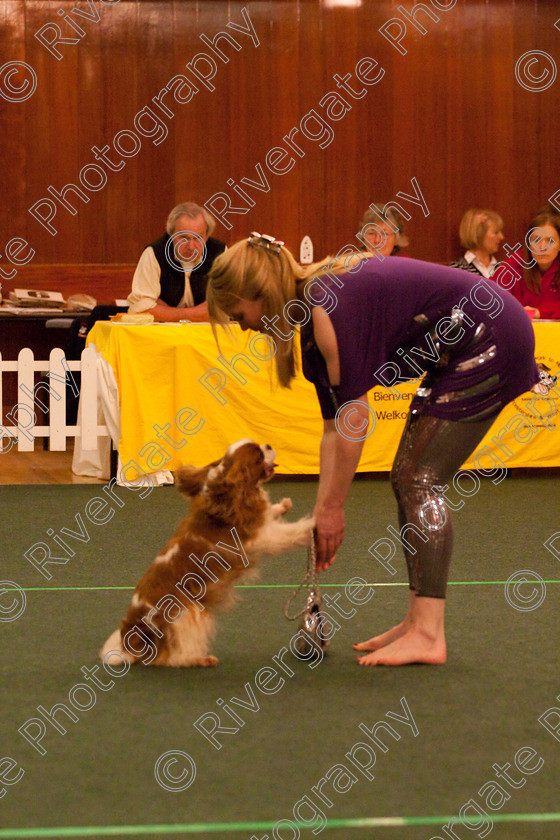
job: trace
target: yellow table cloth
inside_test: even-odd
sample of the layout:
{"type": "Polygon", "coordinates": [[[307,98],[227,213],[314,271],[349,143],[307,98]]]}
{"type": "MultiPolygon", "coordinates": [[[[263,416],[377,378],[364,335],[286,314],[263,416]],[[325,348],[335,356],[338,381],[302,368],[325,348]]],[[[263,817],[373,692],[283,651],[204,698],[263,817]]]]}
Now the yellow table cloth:
{"type": "MultiPolygon", "coordinates": [[[[221,457],[231,443],[246,436],[271,445],[277,452],[278,474],[316,474],[319,470],[319,445],[323,426],[314,387],[299,374],[289,390],[275,385],[271,361],[262,361],[269,348],[266,342],[233,326],[231,339],[220,329],[220,351],[208,324],[156,324],[141,326],[99,321],[88,335],[88,344],[93,343],[114,372],[120,396],[121,432],[119,451],[123,465],[127,467],[126,478],[163,469],[173,470],[185,462],[199,467],[221,457]]],[[[560,465],[560,435],[558,431],[558,389],[546,400],[535,400],[531,394],[522,395],[502,412],[479,448],[486,446],[507,467],[560,465]]],[[[372,420],[358,471],[389,471],[417,383],[406,383],[397,387],[400,397],[378,386],[369,393],[372,420]]],[[[554,376],[560,369],[560,323],[535,323],[537,360],[546,364],[554,376]]],[[[487,455],[477,465],[489,469],[493,456],[487,455]]]]}

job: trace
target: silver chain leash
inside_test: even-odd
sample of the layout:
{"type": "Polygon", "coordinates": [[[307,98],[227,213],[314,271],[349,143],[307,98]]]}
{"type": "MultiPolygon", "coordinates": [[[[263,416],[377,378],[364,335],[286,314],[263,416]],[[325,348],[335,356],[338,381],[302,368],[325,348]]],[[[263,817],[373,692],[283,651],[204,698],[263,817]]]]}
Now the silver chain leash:
{"type": "Polygon", "coordinates": [[[302,589],[305,585],[308,594],[311,591],[316,589],[316,550],[314,538],[312,536],[311,545],[308,549],[308,567],[305,575],[298,587],[295,589],[285,605],[284,612],[286,618],[291,621],[296,620],[307,611],[307,599],[305,605],[302,610],[293,616],[289,614],[289,610],[296,596],[302,589]]]}
{"type": "Polygon", "coordinates": [[[315,542],[313,538],[308,551],[308,568],[303,580],[286,603],[284,612],[287,620],[295,620],[301,617],[299,629],[295,637],[295,654],[305,661],[323,657],[329,647],[331,635],[327,635],[325,624],[325,616],[322,611],[323,607],[321,594],[317,585],[316,558],[315,542]],[[288,612],[294,599],[304,586],[306,590],[306,603],[302,610],[292,617],[288,612]]]}

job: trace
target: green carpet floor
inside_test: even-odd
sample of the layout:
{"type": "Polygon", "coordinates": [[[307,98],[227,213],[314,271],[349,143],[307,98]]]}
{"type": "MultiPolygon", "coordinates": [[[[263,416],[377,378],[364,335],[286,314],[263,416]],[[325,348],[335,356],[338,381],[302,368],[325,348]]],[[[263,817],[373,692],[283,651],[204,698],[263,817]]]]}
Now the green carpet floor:
{"type": "MultiPolygon", "coordinates": [[[[558,781],[560,742],[537,720],[551,707],[560,709],[558,655],[560,565],[543,543],[559,529],[560,479],[507,479],[497,487],[487,480],[454,516],[456,537],[447,612],[448,663],[443,667],[359,668],[350,645],[390,626],[403,616],[408,598],[404,565],[399,552],[393,577],[367,551],[396,524],[395,505],[387,480],[363,480],[353,483],[347,506],[347,537],[335,564],[321,579],[322,588],[350,613],[344,585],[357,575],[373,586],[374,595],[349,618],[341,617],[328,654],[316,668],[289,655],[283,659],[289,669],[267,694],[257,688],[257,673],[268,666],[297,629],[283,617],[284,603],[305,572],[306,553],[265,561],[257,584],[240,588],[237,606],[222,617],[213,651],[221,660],[217,669],[181,670],[136,667],[105,690],[98,687],[90,710],[76,711],[67,697],[76,684],[85,682],[81,667],[94,668],[98,649],[123,616],[135,584],[183,515],[184,503],[172,488],[157,489],[145,499],[119,488],[114,516],[105,524],[91,524],[84,513],[89,500],[101,494],[101,487],[1,487],[2,580],[15,582],[26,591],[26,609],[16,621],[0,621],[1,742],[0,760],[0,837],[176,837],[252,839],[325,836],[326,840],[422,840],[492,836],[496,840],[551,840],[560,836],[558,781]],[[79,513],[88,529],[81,542],[71,539],[76,554],[65,564],[47,566],[53,577],[48,581],[23,556],[35,543],[51,541],[62,527],[79,532],[79,513]],[[66,703],[79,719],[56,716],[66,735],[47,722],[40,754],[17,729],[57,703],[66,703]],[[193,725],[210,712],[233,731],[219,736],[219,750],[193,725]],[[185,777],[185,790],[165,790],[155,778],[171,751],[183,764],[166,765],[168,774],[185,777]],[[525,584],[505,597],[504,582],[519,570],[533,570],[545,583],[525,584]],[[380,720],[393,728],[378,731],[383,748],[369,740],[359,724],[371,729],[380,720]],[[220,705],[222,701],[240,717],[237,725],[220,705]]],[[[295,503],[292,518],[312,510],[316,483],[291,481],[268,486],[273,500],[289,494],[295,503]]],[[[79,689],[72,697],[85,707],[89,695],[79,689]]],[[[0,603],[7,610],[13,597],[4,591],[0,603]]]]}

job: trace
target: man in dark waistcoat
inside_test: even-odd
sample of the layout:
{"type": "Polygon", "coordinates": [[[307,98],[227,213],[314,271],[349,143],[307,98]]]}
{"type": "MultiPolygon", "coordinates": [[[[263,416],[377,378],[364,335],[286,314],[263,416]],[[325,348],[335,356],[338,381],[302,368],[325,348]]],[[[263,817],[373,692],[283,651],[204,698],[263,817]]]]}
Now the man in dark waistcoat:
{"type": "Polygon", "coordinates": [[[208,320],[206,297],[207,276],[215,258],[225,250],[225,244],[211,236],[216,223],[213,217],[204,209],[191,201],[177,205],[171,212],[167,220],[167,233],[146,247],[142,253],[133,277],[132,290],[128,297],[130,313],[148,312],[153,315],[155,320],[165,322],[186,320],[199,322],[208,320]]]}

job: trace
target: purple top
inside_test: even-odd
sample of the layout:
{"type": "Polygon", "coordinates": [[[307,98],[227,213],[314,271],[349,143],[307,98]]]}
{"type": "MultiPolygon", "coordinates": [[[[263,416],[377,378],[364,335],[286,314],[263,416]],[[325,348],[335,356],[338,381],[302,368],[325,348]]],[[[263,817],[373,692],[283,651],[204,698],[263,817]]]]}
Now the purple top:
{"type": "MultiPolygon", "coordinates": [[[[416,260],[389,257],[381,261],[374,257],[363,262],[358,269],[341,275],[320,278],[337,301],[335,306],[325,304],[336,333],[340,362],[340,386],[334,389],[330,388],[325,364],[314,343],[311,321],[303,327],[301,336],[303,373],[315,385],[324,418],[335,418],[337,406],[359,398],[376,385],[392,387],[405,380],[416,379],[427,371],[423,386],[428,392],[422,410],[433,415],[458,420],[497,415],[503,406],[530,388],[539,378],[534,358],[534,335],[531,323],[523,308],[511,295],[496,284],[457,269],[416,260]]],[[[313,285],[308,291],[311,304],[319,305],[324,293],[313,285]]]]}

